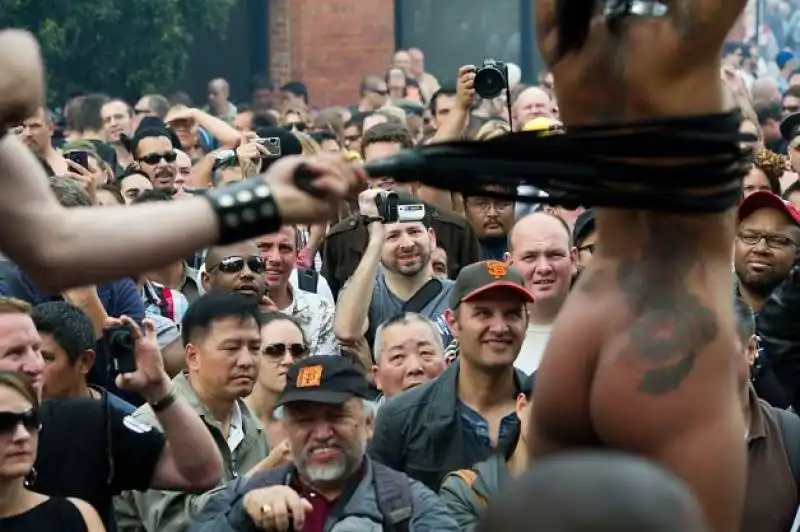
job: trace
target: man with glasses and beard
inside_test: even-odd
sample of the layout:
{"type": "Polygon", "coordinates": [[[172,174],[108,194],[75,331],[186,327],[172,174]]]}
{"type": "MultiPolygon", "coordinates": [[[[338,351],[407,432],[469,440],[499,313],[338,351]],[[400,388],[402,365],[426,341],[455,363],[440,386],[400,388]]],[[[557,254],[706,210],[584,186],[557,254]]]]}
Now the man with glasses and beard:
{"type": "Polygon", "coordinates": [[[177,157],[174,141],[163,122],[159,118],[145,117],[129,143],[129,148],[134,157],[136,166],[148,176],[155,188],[173,194],[176,178],[178,174],[177,157]]]}
{"type": "Polygon", "coordinates": [[[274,305],[268,297],[268,288],[265,275],[266,269],[266,264],[254,242],[249,241],[235,245],[211,248],[208,252],[201,276],[201,282],[206,293],[214,293],[235,292],[250,296],[258,299],[262,310],[272,309],[274,305]]]}
{"type": "Polygon", "coordinates": [[[743,201],[738,210],[739,226],[735,242],[734,261],[738,294],[756,313],[756,327],[760,350],[753,370],[755,387],[758,394],[774,406],[784,408],[789,406],[800,407],[800,363],[800,337],[796,325],[796,317],[800,311],[800,272],[796,267],[800,244],[800,211],[771,192],[761,191],[752,194],[743,201]]]}
{"type": "Polygon", "coordinates": [[[246,531],[255,529],[270,531],[304,530],[309,531],[335,530],[348,531],[415,530],[457,531],[458,527],[447,507],[433,492],[405,475],[373,461],[365,455],[366,444],[371,435],[374,417],[374,405],[368,401],[369,387],[361,372],[344,357],[312,356],[293,365],[286,375],[287,383],[277,402],[277,417],[282,419],[293,458],[290,464],[233,482],[227,489],[209,502],[188,532],[246,531]]]}

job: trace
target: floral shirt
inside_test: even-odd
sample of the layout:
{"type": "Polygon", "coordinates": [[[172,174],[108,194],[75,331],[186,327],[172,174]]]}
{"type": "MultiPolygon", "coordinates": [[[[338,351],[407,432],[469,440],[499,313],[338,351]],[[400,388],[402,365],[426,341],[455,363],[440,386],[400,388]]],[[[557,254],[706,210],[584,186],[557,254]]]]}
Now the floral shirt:
{"type": "Polygon", "coordinates": [[[293,298],[292,305],[280,311],[297,319],[302,328],[309,346],[311,355],[338,355],[337,343],[333,331],[333,317],[334,309],[331,304],[316,294],[298,289],[290,285],[293,298]]]}

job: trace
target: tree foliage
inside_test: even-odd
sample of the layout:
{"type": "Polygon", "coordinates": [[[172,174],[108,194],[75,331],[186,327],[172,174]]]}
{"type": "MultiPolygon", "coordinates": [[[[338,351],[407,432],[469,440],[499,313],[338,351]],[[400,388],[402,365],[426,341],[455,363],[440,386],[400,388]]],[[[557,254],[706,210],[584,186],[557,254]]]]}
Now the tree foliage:
{"type": "Polygon", "coordinates": [[[49,100],[60,104],[70,95],[89,92],[102,92],[132,99],[144,93],[170,90],[184,73],[193,36],[207,30],[223,34],[227,27],[229,11],[238,0],[0,0],[0,19],[2,26],[23,28],[33,32],[38,37],[46,63],[49,100]]]}

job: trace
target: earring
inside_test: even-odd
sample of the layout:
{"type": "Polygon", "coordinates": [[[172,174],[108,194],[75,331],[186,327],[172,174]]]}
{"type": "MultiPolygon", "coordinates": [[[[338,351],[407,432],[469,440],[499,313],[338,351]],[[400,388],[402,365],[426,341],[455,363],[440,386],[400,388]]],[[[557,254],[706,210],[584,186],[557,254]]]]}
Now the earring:
{"type": "Polygon", "coordinates": [[[28,474],[26,476],[24,482],[24,486],[27,488],[31,488],[35,483],[37,479],[38,474],[35,468],[36,467],[32,467],[28,474]]]}

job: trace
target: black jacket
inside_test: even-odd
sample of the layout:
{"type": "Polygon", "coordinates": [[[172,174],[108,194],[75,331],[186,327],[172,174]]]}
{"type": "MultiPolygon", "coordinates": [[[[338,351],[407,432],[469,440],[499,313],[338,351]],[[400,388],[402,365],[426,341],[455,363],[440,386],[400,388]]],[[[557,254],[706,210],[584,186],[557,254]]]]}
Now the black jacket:
{"type": "MultiPolygon", "coordinates": [[[[437,492],[445,475],[452,471],[471,467],[476,463],[486,459],[491,452],[478,457],[468,455],[463,439],[460,412],[457,395],[459,363],[457,359],[447,370],[434,380],[404,392],[390,399],[379,409],[373,436],[368,448],[368,454],[373,459],[408,475],[437,492]]],[[[515,370],[517,387],[520,392],[531,381],[523,371],[515,370]]],[[[510,442],[500,442],[499,446],[505,446],[510,442]]]]}
{"type": "Polygon", "coordinates": [[[757,373],[754,385],[759,396],[778,408],[793,407],[796,411],[800,411],[800,267],[795,267],[788,278],[767,298],[761,311],[756,314],[756,331],[758,336],[760,349],[757,373]]]}

